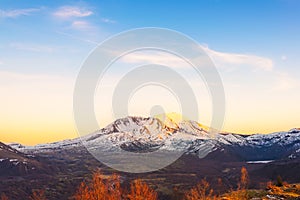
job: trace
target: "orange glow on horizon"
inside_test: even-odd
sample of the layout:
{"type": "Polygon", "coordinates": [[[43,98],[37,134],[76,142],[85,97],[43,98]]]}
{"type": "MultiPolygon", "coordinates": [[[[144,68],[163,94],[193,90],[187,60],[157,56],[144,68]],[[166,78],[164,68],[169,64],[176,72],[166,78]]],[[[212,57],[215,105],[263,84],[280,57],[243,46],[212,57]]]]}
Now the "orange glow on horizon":
{"type": "MultiPolygon", "coordinates": [[[[34,123],[28,123],[30,124],[23,123],[16,125],[18,123],[12,124],[8,124],[0,128],[0,134],[1,142],[8,143],[14,142],[23,144],[24,145],[34,145],[42,143],[49,143],[79,137],[75,125],[72,123],[50,123],[46,124],[41,123],[34,126],[34,123]]],[[[284,124],[282,123],[278,123],[272,126],[273,122],[264,122],[256,125],[249,123],[232,124],[231,128],[230,126],[225,124],[222,132],[245,134],[252,134],[259,133],[264,134],[276,132],[281,131],[287,131],[293,128],[299,127],[294,123],[288,123],[284,124]]],[[[176,115],[172,114],[168,114],[168,117],[171,117],[175,121],[181,119],[176,115]]]]}

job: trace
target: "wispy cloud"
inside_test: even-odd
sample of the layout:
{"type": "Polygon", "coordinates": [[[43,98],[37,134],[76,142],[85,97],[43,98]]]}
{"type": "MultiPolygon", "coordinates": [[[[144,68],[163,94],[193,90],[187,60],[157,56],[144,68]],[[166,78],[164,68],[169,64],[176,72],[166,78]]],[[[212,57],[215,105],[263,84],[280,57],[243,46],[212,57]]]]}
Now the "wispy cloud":
{"type": "Polygon", "coordinates": [[[71,27],[71,28],[79,30],[84,30],[82,31],[88,30],[92,30],[90,29],[96,28],[87,21],[81,20],[76,20],[72,22],[71,27]]]}
{"type": "MultiPolygon", "coordinates": [[[[259,56],[255,55],[246,54],[228,53],[221,52],[215,51],[206,47],[204,48],[214,61],[218,68],[222,68],[229,69],[245,66],[250,67],[254,69],[254,71],[258,70],[262,70],[268,72],[267,77],[265,78],[270,78],[274,80],[273,86],[270,90],[277,91],[284,91],[296,88],[300,86],[298,79],[296,79],[288,73],[280,71],[274,67],[273,61],[269,58],[259,56]]],[[[284,56],[280,59],[286,60],[286,56],[284,56]]]]}
{"type": "Polygon", "coordinates": [[[20,9],[4,10],[0,10],[0,18],[16,18],[20,16],[28,16],[35,12],[37,12],[41,10],[40,8],[29,8],[25,9],[20,9]]]}
{"type": "Polygon", "coordinates": [[[146,64],[144,63],[151,64],[159,64],[167,66],[176,67],[185,67],[188,65],[185,61],[178,57],[174,55],[165,52],[159,51],[146,50],[144,51],[139,51],[128,54],[120,58],[120,61],[124,63],[137,64],[146,64]]]}
{"type": "Polygon", "coordinates": [[[73,29],[73,30],[89,32],[89,34],[91,34],[95,32],[97,27],[90,22],[86,18],[94,14],[93,11],[85,7],[73,6],[63,6],[56,9],[52,14],[57,18],[55,19],[61,20],[66,22],[66,24],[63,24],[65,30],[66,29],[73,29]]]}
{"type": "Polygon", "coordinates": [[[52,14],[55,16],[59,18],[65,19],[74,18],[78,18],[87,17],[93,15],[93,12],[90,10],[86,8],[79,7],[73,6],[64,6],[59,8],[52,14]]]}
{"type": "MultiPolygon", "coordinates": [[[[273,69],[273,61],[268,58],[255,55],[246,54],[230,53],[220,52],[210,49],[207,47],[202,47],[212,59],[216,65],[217,68],[222,69],[231,69],[235,67],[250,67],[255,70],[259,70],[270,71],[273,69]]],[[[121,58],[121,61],[127,63],[141,63],[145,62],[150,63],[155,63],[171,65],[175,67],[182,67],[186,66],[184,61],[180,58],[170,54],[163,52],[154,52],[144,51],[142,52],[137,52],[129,54],[121,58]]]]}
{"type": "Polygon", "coordinates": [[[252,67],[256,70],[259,69],[267,71],[271,71],[273,68],[273,62],[272,60],[268,58],[255,55],[247,54],[232,53],[222,52],[217,51],[207,48],[209,47],[204,47],[204,49],[211,57],[217,66],[218,67],[224,68],[228,68],[232,69],[233,67],[240,66],[247,66],[252,67]]]}
{"type": "MultiPolygon", "coordinates": [[[[267,72],[264,78],[272,80],[273,84],[270,89],[276,92],[279,91],[285,91],[297,88],[300,86],[299,80],[289,74],[289,73],[281,71],[275,68],[273,62],[270,58],[254,55],[246,54],[228,53],[215,51],[207,47],[203,47],[206,51],[211,57],[215,63],[218,68],[233,69],[233,68],[237,69],[244,66],[252,68],[252,72],[258,71],[258,70],[267,72]]],[[[286,56],[284,56],[280,59],[286,60],[286,56]]],[[[252,74],[253,78],[255,80],[255,73],[252,74]]]]}
{"type": "Polygon", "coordinates": [[[101,21],[105,23],[109,23],[112,24],[116,23],[116,21],[108,18],[102,18],[101,21]]]}

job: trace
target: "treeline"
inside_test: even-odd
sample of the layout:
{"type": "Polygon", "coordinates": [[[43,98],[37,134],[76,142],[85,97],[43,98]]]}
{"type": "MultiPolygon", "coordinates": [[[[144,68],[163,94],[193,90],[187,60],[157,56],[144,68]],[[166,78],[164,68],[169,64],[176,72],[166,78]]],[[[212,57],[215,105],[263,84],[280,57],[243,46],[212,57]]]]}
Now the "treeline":
{"type": "MultiPolygon", "coordinates": [[[[133,180],[130,184],[130,186],[128,189],[122,188],[120,179],[120,175],[114,174],[107,178],[102,174],[98,171],[93,174],[92,179],[90,182],[82,181],[76,192],[70,199],[79,200],[158,200],[158,193],[147,184],[140,179],[133,180]]],[[[183,200],[229,200],[245,200],[250,199],[248,187],[249,181],[248,173],[245,167],[242,167],[241,170],[240,178],[238,182],[238,186],[236,190],[231,190],[224,194],[215,194],[209,183],[206,179],[202,179],[199,183],[188,191],[184,193],[183,200]]],[[[35,190],[29,198],[31,200],[46,200],[45,194],[43,190],[35,190]]],[[[281,187],[273,184],[269,182],[267,187],[271,192],[275,192],[279,191],[278,187],[281,187]]],[[[4,194],[1,195],[1,200],[8,200],[7,196],[4,194]]],[[[282,181],[281,179],[276,182],[282,185],[282,181]]],[[[223,180],[219,179],[219,183],[223,180]]]]}
{"type": "Polygon", "coordinates": [[[127,191],[121,187],[120,181],[120,177],[115,174],[109,178],[103,179],[103,175],[99,171],[93,174],[92,181],[88,184],[82,182],[79,188],[74,197],[75,200],[119,200],[123,199],[130,200],[157,200],[157,193],[146,184],[139,179],[137,179],[131,182],[130,189],[131,190],[127,191]]]}

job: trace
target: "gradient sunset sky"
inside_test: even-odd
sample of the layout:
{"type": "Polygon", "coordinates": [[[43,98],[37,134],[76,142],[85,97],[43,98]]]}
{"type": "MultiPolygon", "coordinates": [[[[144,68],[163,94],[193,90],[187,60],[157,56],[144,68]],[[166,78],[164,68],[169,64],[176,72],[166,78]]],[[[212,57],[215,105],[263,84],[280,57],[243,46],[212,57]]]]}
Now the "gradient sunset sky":
{"type": "MultiPolygon", "coordinates": [[[[243,133],[265,133],[288,130],[300,126],[300,1],[293,0],[239,1],[212,0],[206,1],[63,1],[36,0],[22,1],[0,0],[0,113],[0,142],[18,142],[30,145],[77,137],[76,127],[74,123],[72,105],[74,84],[82,63],[89,53],[101,42],[114,34],[134,28],[149,27],[161,27],[175,30],[187,35],[197,41],[206,51],[216,65],[224,84],[226,99],[226,116],[224,124],[224,131],[243,133]]],[[[210,119],[209,99],[204,91],[200,123],[207,124],[210,119]]],[[[134,63],[138,64],[143,59],[147,60],[147,51],[122,60],[124,66],[134,63]]],[[[151,59],[162,60],[168,56],[148,52],[151,59]]],[[[133,114],[148,115],[147,109],[132,108],[133,114]]],[[[101,127],[111,122],[112,118],[108,117],[102,121],[101,127]]],[[[102,112],[101,104],[95,112],[102,112]]]]}

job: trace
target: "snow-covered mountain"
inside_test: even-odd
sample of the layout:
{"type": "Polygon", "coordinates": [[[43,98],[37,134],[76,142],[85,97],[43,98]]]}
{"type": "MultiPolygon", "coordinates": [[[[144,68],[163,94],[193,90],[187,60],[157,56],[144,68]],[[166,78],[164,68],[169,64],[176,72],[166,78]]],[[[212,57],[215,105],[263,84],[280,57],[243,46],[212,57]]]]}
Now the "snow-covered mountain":
{"type": "Polygon", "coordinates": [[[34,155],[26,154],[22,153],[11,147],[0,142],[0,175],[19,175],[37,173],[43,172],[47,171],[47,168],[41,163],[37,160],[36,160],[34,155]]]}
{"type": "Polygon", "coordinates": [[[226,148],[233,152],[237,153],[243,160],[254,160],[281,159],[285,158],[292,159],[300,157],[300,129],[296,128],[286,132],[279,132],[268,134],[263,134],[245,135],[228,133],[210,134],[206,127],[194,121],[187,121],[175,122],[171,119],[166,119],[163,123],[159,118],[128,117],[119,119],[102,129],[88,135],[79,138],[52,143],[33,146],[25,146],[18,144],[10,144],[10,146],[22,152],[29,153],[49,151],[64,149],[72,149],[84,146],[90,149],[101,147],[101,151],[119,151],[120,149],[133,152],[150,152],[159,149],[174,151],[178,150],[187,152],[185,154],[196,154],[200,157],[205,157],[208,153],[226,148]]]}
{"type": "Polygon", "coordinates": [[[242,166],[246,167],[251,178],[251,182],[255,185],[272,180],[276,180],[278,174],[286,181],[290,183],[298,183],[300,179],[300,129],[293,129],[289,131],[264,134],[247,135],[227,133],[210,134],[207,127],[193,121],[181,121],[169,119],[134,117],[127,117],[115,121],[106,127],[80,138],[33,146],[26,146],[16,143],[6,145],[0,142],[0,182],[6,184],[0,184],[0,191],[17,191],[11,199],[20,199],[20,194],[38,188],[50,188],[54,199],[67,199],[66,194],[74,193],[75,185],[79,185],[83,177],[100,168],[103,173],[109,175],[122,167],[122,180],[129,181],[138,178],[145,180],[151,180],[151,184],[172,190],[173,186],[179,183],[190,188],[203,178],[217,182],[217,178],[221,178],[224,182],[224,186],[229,189],[236,187],[236,182],[239,178],[240,170],[242,166]],[[121,150],[142,156],[149,152],[162,150],[167,151],[185,151],[175,162],[161,167],[161,160],[150,159],[145,162],[138,157],[137,163],[118,154],[121,150]],[[94,149],[106,152],[116,152],[117,156],[109,156],[110,163],[106,163],[100,152],[101,160],[92,153],[94,149]],[[149,165],[153,169],[152,165],[160,170],[154,170],[150,173],[137,174],[124,172],[136,172],[140,169],[145,173],[149,165]],[[134,170],[126,170],[129,168],[134,170]]]}

